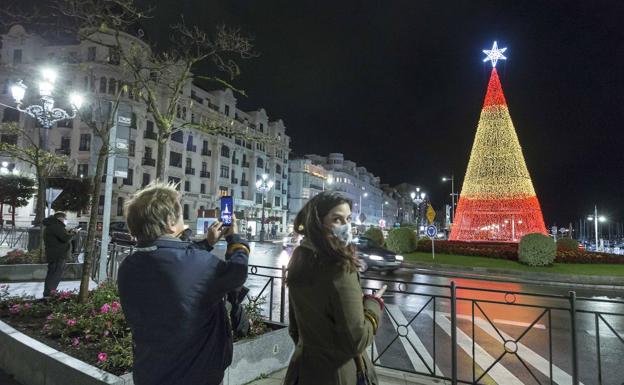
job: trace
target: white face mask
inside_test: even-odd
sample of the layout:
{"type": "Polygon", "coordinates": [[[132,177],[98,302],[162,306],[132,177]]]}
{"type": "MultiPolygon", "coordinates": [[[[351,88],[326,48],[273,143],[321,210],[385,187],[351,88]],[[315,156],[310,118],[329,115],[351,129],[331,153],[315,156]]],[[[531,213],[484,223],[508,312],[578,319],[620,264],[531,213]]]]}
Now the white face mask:
{"type": "Polygon", "coordinates": [[[335,226],[332,229],[332,233],[346,246],[352,243],[352,231],[351,224],[350,222],[343,225],[335,226]]]}

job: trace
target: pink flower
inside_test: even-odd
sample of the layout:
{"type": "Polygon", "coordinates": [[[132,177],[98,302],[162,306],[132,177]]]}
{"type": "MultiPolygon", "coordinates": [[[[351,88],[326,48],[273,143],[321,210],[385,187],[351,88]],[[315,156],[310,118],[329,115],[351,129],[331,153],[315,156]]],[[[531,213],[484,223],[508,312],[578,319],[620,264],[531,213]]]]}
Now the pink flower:
{"type": "Polygon", "coordinates": [[[47,320],[51,320],[54,319],[54,315],[52,314],[48,315],[46,318],[47,320]]]}
{"type": "Polygon", "coordinates": [[[106,337],[109,335],[109,331],[107,330],[103,332],[103,336],[106,337]]]}
{"type": "Polygon", "coordinates": [[[76,338],[72,338],[72,345],[73,347],[77,347],[80,343],[79,338],[75,337],[76,338]]]}
{"type": "Polygon", "coordinates": [[[121,306],[119,302],[115,301],[113,302],[112,303],[111,308],[113,312],[118,312],[121,308],[121,306]]]}
{"type": "Polygon", "coordinates": [[[76,320],[74,319],[71,319],[67,320],[67,325],[70,326],[74,326],[76,324],[76,320]]]}
{"type": "Polygon", "coordinates": [[[57,289],[53,289],[50,291],[50,295],[53,296],[57,294],[57,289]]]}
{"type": "Polygon", "coordinates": [[[98,355],[98,360],[99,362],[103,362],[107,360],[107,354],[102,352],[101,351],[98,355]]]}
{"type": "Polygon", "coordinates": [[[12,314],[18,314],[20,312],[21,308],[20,304],[15,304],[10,307],[9,312],[12,314]]]}
{"type": "Polygon", "coordinates": [[[32,306],[32,304],[30,303],[25,303],[24,306],[24,310],[27,310],[31,308],[32,306]]]}
{"type": "Polygon", "coordinates": [[[105,314],[103,313],[108,313],[110,311],[111,307],[108,303],[105,303],[100,309],[100,313],[105,314]]]}
{"type": "Polygon", "coordinates": [[[49,330],[50,329],[50,325],[46,323],[45,325],[44,323],[43,330],[44,332],[49,330]]]}

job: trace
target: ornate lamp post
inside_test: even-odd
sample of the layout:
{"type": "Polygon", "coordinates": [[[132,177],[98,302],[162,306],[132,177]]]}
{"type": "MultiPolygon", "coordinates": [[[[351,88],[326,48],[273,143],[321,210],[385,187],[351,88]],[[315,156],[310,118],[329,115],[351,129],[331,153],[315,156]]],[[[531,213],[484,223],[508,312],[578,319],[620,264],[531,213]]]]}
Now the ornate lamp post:
{"type": "Polygon", "coordinates": [[[419,226],[422,225],[421,207],[420,205],[425,201],[426,193],[424,192],[420,192],[420,188],[418,187],[417,186],[416,191],[417,192],[413,192],[409,195],[412,199],[413,203],[415,203],[418,211],[418,221],[417,221],[419,226]]]}
{"type": "Polygon", "coordinates": [[[56,122],[75,118],[78,110],[82,106],[83,99],[81,95],[77,93],[71,93],[69,98],[70,104],[72,109],[70,113],[60,108],[54,106],[55,101],[52,95],[54,90],[54,85],[57,76],[56,72],[48,68],[44,68],[41,72],[41,79],[39,83],[39,96],[41,104],[34,104],[26,107],[22,107],[22,102],[26,92],[27,86],[20,80],[11,87],[11,92],[16,104],[17,111],[23,112],[36,119],[44,129],[42,138],[40,137],[42,149],[47,150],[49,131],[56,122]]]}
{"type": "Polygon", "coordinates": [[[261,179],[256,181],[256,187],[259,192],[262,193],[262,210],[261,225],[260,238],[260,242],[264,242],[265,234],[265,208],[266,194],[270,191],[274,184],[272,180],[268,179],[268,174],[263,174],[261,179]]]}

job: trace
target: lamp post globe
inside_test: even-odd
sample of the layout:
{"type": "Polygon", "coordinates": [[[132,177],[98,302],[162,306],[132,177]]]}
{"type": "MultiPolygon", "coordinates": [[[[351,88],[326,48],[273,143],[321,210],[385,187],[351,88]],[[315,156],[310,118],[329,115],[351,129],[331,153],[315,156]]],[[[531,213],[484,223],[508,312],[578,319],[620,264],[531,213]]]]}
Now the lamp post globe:
{"type": "Polygon", "coordinates": [[[262,195],[262,206],[260,238],[260,242],[264,242],[266,232],[265,231],[265,208],[266,194],[270,191],[274,184],[273,180],[270,180],[267,174],[263,174],[260,179],[256,180],[256,188],[262,195]]]}

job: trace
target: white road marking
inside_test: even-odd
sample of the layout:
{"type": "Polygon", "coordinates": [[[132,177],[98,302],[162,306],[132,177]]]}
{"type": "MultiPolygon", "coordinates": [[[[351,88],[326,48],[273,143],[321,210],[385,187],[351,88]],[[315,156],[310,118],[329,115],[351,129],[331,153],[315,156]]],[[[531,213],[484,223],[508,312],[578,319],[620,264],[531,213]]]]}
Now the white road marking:
{"type": "MultiPolygon", "coordinates": [[[[526,385],[516,377],[499,362],[490,369],[487,374],[498,384],[505,385],[526,385]]],[[[489,353],[479,345],[475,343],[475,362],[484,370],[488,368],[495,360],[489,353]]],[[[468,356],[472,357],[472,339],[465,334],[458,326],[457,328],[457,344],[465,351],[468,356]]],[[[441,312],[437,312],[436,323],[444,330],[447,335],[451,336],[451,323],[441,312]]],[[[433,314],[430,310],[425,312],[429,317],[433,318],[433,314]]]]}
{"type": "MultiPolygon", "coordinates": [[[[433,359],[420,339],[415,332],[411,325],[407,327],[407,337],[398,337],[408,355],[410,361],[415,369],[423,373],[430,373],[430,370],[433,370],[433,359]],[[418,356],[409,342],[411,342],[424,359],[427,365],[423,364],[422,360],[418,356]]],[[[405,317],[399,306],[391,304],[386,304],[386,308],[391,315],[390,319],[394,327],[398,332],[398,325],[407,325],[408,321],[405,317]]],[[[443,376],[442,372],[436,364],[435,373],[437,375],[443,376]]],[[[419,317],[424,314],[420,313],[419,317]]]]}
{"type": "MultiPolygon", "coordinates": [[[[600,334],[600,338],[617,338],[617,337],[608,327],[601,323],[600,328],[601,332],[600,334]]],[[[593,337],[596,337],[596,331],[594,330],[586,330],[585,332],[589,335],[593,337]]],[[[616,330],[616,331],[620,336],[620,337],[624,338],[624,331],[622,330],[616,330]]]]}
{"type": "MultiPolygon", "coordinates": [[[[495,323],[505,324],[507,325],[518,326],[527,328],[532,325],[530,323],[514,321],[498,319],[491,320],[495,323]]],[[[545,330],[546,329],[545,325],[537,323],[532,326],[532,328],[533,328],[545,330]]]]}

